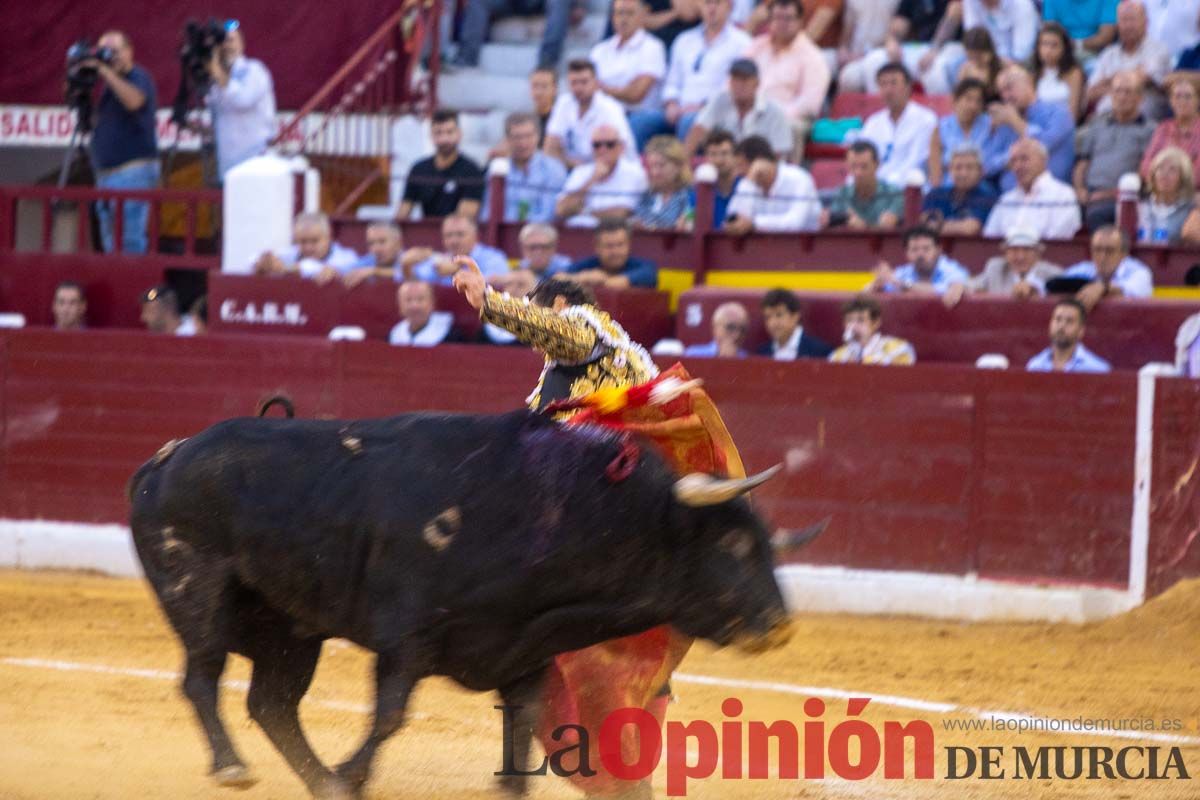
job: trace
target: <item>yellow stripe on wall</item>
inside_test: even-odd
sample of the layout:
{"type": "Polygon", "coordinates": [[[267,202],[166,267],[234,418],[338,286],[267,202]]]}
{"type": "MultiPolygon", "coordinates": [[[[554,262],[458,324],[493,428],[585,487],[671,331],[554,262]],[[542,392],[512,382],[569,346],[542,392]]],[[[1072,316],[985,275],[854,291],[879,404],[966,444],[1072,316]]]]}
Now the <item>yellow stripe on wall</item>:
{"type": "Polygon", "coordinates": [[[1172,286],[1168,287],[1158,287],[1154,289],[1154,298],[1175,299],[1195,301],[1200,301],[1200,287],[1187,287],[1172,286]]]}
{"type": "Polygon", "coordinates": [[[872,281],[871,272],[813,271],[713,271],[708,273],[707,280],[708,285],[732,288],[783,288],[795,290],[822,291],[860,291],[872,281]]]}

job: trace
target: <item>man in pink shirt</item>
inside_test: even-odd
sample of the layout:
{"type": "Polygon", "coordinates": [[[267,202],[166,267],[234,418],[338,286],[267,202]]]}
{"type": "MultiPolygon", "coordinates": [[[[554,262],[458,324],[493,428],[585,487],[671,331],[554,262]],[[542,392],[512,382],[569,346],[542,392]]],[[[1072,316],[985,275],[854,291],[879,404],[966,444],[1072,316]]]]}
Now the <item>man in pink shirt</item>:
{"type": "Polygon", "coordinates": [[[831,77],[828,65],[820,50],[804,32],[804,17],[800,0],[770,0],[768,32],[755,38],[745,54],[756,62],[762,78],[761,91],[785,110],[792,124],[795,138],[795,153],[800,153],[813,120],[818,117],[830,84],[831,77]]]}

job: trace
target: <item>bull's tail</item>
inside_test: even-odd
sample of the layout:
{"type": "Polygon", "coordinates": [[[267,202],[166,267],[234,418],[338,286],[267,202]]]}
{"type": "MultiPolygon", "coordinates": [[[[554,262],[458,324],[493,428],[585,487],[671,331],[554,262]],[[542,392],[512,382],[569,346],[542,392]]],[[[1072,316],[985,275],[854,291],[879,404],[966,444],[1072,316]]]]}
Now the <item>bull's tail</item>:
{"type": "Polygon", "coordinates": [[[260,417],[265,416],[272,406],[277,405],[283,408],[287,418],[291,419],[295,417],[295,409],[292,401],[286,394],[277,394],[267,397],[258,404],[257,409],[256,416],[260,417]]]}

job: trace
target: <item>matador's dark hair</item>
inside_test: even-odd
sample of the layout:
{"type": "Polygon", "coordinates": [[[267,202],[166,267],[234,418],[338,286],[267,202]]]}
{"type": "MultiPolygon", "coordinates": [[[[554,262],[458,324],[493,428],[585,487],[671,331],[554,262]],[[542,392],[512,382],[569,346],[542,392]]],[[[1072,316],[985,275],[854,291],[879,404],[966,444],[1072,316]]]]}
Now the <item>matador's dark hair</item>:
{"type": "Polygon", "coordinates": [[[587,305],[598,306],[596,299],[589,288],[578,283],[551,277],[543,280],[528,294],[530,300],[539,305],[547,307],[553,305],[554,299],[558,296],[563,296],[569,305],[587,305]]]}

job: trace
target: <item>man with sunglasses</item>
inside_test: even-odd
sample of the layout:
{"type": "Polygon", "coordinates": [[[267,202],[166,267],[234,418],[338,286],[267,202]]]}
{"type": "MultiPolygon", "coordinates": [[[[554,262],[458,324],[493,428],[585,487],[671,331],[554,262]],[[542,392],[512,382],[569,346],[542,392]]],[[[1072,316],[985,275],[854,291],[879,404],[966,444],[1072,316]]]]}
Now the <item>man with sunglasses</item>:
{"type": "Polygon", "coordinates": [[[592,130],[591,142],[594,159],[591,163],[581,164],[572,170],[556,203],[556,216],[574,226],[590,226],[603,219],[625,220],[629,217],[648,185],[646,174],[638,160],[623,158],[626,146],[615,127],[605,124],[592,130]]]}
{"type": "Polygon", "coordinates": [[[213,116],[219,174],[222,180],[229,169],[250,158],[264,153],[269,142],[276,132],[276,108],[271,74],[262,62],[245,56],[245,44],[238,20],[229,19],[224,23],[225,41],[214,53],[209,65],[213,86],[205,101],[213,116]]]}

